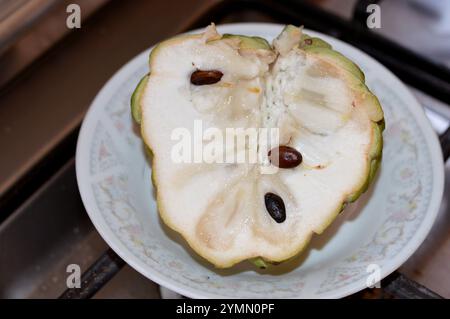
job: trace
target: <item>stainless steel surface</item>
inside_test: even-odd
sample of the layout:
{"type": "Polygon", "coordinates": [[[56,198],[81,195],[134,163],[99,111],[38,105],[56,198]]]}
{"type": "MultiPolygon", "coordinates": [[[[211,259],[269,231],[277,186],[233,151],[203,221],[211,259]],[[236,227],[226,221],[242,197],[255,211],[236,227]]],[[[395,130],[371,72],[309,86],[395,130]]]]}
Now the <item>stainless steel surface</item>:
{"type": "MultiPolygon", "coordinates": [[[[159,41],[173,34],[205,5],[212,4],[207,0],[167,1],[145,0],[115,1],[109,3],[94,17],[85,23],[80,30],[72,33],[22,75],[19,80],[0,91],[0,145],[6,152],[2,152],[0,171],[0,196],[64,137],[80,123],[90,103],[102,86],[120,67],[137,54],[159,41]]],[[[66,28],[64,17],[55,27],[66,28]]]]}
{"type": "Polygon", "coordinates": [[[75,178],[74,161],[70,161],[62,170],[43,186],[7,220],[0,227],[0,297],[7,298],[40,297],[57,297],[66,289],[66,268],[68,264],[75,263],[84,269],[96,259],[107,247],[105,243],[93,228],[84,209],[79,196],[75,178]]]}
{"type": "MultiPolygon", "coordinates": [[[[10,218],[0,226],[0,298],[57,298],[67,288],[66,281],[68,274],[65,270],[69,264],[78,264],[81,268],[81,272],[85,271],[108,247],[93,227],[85,211],[78,193],[75,176],[74,160],[72,160],[64,167],[10,218]]],[[[96,298],[159,298],[158,286],[127,266],[97,294],[96,298]]]]}
{"type": "MultiPolygon", "coordinates": [[[[37,59],[51,47],[69,33],[79,31],[70,29],[65,26],[65,21],[68,15],[66,11],[67,6],[73,2],[72,0],[44,0],[48,3],[53,3],[55,4],[44,6],[45,10],[38,5],[43,1],[25,0],[20,0],[16,3],[24,2],[33,4],[42,13],[36,16],[32,9],[19,7],[20,15],[16,13],[8,17],[8,21],[12,19],[17,21],[16,25],[4,21],[0,21],[0,70],[0,88],[26,68],[31,63],[37,59]],[[33,21],[26,22],[33,17],[33,21]]],[[[110,0],[77,0],[76,3],[80,6],[81,16],[81,25],[95,12],[110,0]]]]}
{"type": "Polygon", "coordinates": [[[28,0],[0,0],[0,23],[4,21],[7,18],[19,10],[25,4],[30,1],[28,0]]]}
{"type": "Polygon", "coordinates": [[[0,0],[0,55],[22,34],[29,28],[48,10],[58,1],[56,0],[0,0]]]}

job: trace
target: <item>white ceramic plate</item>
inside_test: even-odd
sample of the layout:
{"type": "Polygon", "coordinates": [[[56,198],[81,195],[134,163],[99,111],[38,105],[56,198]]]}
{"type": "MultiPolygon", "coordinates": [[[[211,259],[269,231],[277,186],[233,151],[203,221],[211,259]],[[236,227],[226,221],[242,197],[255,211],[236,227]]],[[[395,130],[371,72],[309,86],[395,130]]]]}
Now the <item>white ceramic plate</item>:
{"type": "MultiPolygon", "coordinates": [[[[408,259],[423,241],[435,220],[443,192],[443,165],[441,151],[437,138],[417,101],[408,90],[390,71],[367,55],[345,43],[313,31],[305,31],[310,34],[320,36],[358,64],[365,72],[368,85],[380,99],[384,109],[386,122],[384,155],[381,170],[376,182],[366,194],[346,210],[323,235],[315,237],[307,250],[297,259],[265,271],[256,270],[248,263],[243,263],[229,270],[217,270],[205,263],[186,247],[182,239],[164,226],[158,216],[150,178],[151,168],[146,159],[138,129],[133,124],[129,109],[130,95],[141,77],[148,72],[148,50],[134,58],[114,75],[95,98],[83,123],[78,142],[76,158],[77,179],[83,201],[90,218],[105,241],[131,266],[148,278],[187,297],[198,298],[334,298],[343,297],[365,288],[369,275],[376,278],[379,269],[380,279],[388,275],[408,259]]],[[[251,23],[218,26],[219,32],[262,36],[270,41],[282,30],[282,25],[251,23]]]]}

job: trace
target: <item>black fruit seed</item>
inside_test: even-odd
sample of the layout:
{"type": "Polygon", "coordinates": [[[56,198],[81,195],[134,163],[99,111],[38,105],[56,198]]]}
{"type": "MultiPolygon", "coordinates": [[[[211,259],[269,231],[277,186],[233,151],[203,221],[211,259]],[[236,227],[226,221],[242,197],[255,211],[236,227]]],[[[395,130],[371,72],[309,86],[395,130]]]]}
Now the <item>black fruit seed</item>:
{"type": "Polygon", "coordinates": [[[208,85],[216,83],[220,81],[223,75],[224,74],[220,71],[216,70],[207,70],[205,71],[201,70],[197,70],[192,73],[190,79],[191,83],[195,85],[208,85]]]}
{"type": "Polygon", "coordinates": [[[264,195],[266,209],[270,215],[277,223],[281,223],[285,221],[286,219],[286,212],[285,205],[281,197],[273,193],[269,192],[264,195]]]}
{"type": "Polygon", "coordinates": [[[293,168],[301,164],[302,160],[302,156],[300,152],[293,148],[289,146],[279,146],[269,151],[268,155],[271,163],[275,164],[280,168],[293,168]],[[276,158],[276,154],[278,154],[278,164],[276,158]]]}

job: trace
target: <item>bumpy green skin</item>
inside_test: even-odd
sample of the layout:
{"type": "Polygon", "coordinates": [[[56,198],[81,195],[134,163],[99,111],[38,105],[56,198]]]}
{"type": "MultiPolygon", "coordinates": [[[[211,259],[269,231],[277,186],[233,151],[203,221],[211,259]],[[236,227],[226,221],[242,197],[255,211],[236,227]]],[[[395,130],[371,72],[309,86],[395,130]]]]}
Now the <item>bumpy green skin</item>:
{"type": "MultiPolygon", "coordinates": [[[[382,156],[383,142],[382,133],[385,127],[382,109],[376,96],[372,94],[365,84],[365,79],[364,74],[358,66],[338,52],[333,50],[331,45],[321,39],[313,37],[303,34],[298,47],[310,53],[319,55],[347,71],[353,79],[352,82],[355,90],[363,91],[366,95],[365,99],[370,105],[376,109],[375,115],[376,121],[373,122],[374,142],[368,155],[370,162],[370,168],[364,183],[359,190],[349,195],[336,212],[335,216],[342,212],[348,204],[355,201],[366,191],[373,180],[380,165],[382,156]]],[[[134,119],[139,125],[141,121],[141,100],[150,75],[148,74],[141,79],[131,97],[131,111],[134,119]]],[[[240,40],[240,49],[263,49],[272,50],[270,44],[264,38],[227,34],[222,37],[226,39],[236,38],[240,40]]],[[[274,264],[270,261],[264,259],[260,257],[256,257],[248,260],[260,269],[265,269],[274,264]]],[[[288,32],[296,27],[289,25],[283,29],[288,32]]],[[[324,230],[335,218],[331,218],[323,228],[324,230]]],[[[157,51],[158,47],[156,47],[151,54],[152,55],[157,51]]]]}
{"type": "Polygon", "coordinates": [[[131,107],[131,112],[134,120],[139,124],[141,123],[141,100],[143,93],[144,89],[146,86],[149,78],[149,74],[146,74],[140,81],[134,91],[131,97],[130,103],[131,107]]]}

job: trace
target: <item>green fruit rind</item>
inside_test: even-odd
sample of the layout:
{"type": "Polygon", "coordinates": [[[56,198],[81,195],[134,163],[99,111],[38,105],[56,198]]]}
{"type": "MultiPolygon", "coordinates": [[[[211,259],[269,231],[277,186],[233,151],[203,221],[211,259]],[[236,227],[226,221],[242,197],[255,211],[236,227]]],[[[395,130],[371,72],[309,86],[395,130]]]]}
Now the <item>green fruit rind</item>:
{"type": "MultiPolygon", "coordinates": [[[[362,104],[370,118],[373,122],[378,122],[383,121],[384,117],[384,113],[382,109],[381,105],[378,99],[367,87],[363,82],[359,85],[365,90],[361,90],[364,92],[364,100],[362,104]]],[[[384,131],[384,126],[383,129],[384,131]]]]}
{"type": "MultiPolygon", "coordinates": [[[[384,128],[383,125],[385,124],[372,123],[373,129],[373,137],[374,141],[368,155],[368,161],[370,161],[368,172],[363,184],[357,191],[352,194],[347,198],[346,202],[349,203],[356,201],[368,188],[373,180],[380,165],[382,156],[382,151],[383,143],[382,132],[384,128]]],[[[381,122],[384,123],[384,121],[381,122]]]]}
{"type": "Polygon", "coordinates": [[[256,258],[249,259],[250,262],[258,268],[261,269],[265,269],[269,267],[269,265],[264,259],[260,257],[256,257],[256,258]]]}
{"type": "MultiPolygon", "coordinates": [[[[221,39],[236,39],[240,40],[239,47],[242,49],[259,49],[272,50],[271,46],[267,40],[263,38],[255,36],[248,36],[229,34],[224,34],[221,39]]],[[[220,41],[220,38],[219,40],[216,41],[220,41]]]]}
{"type": "Polygon", "coordinates": [[[332,46],[327,42],[321,39],[316,37],[312,37],[306,34],[303,34],[301,38],[300,45],[301,48],[310,47],[320,47],[328,49],[332,49],[332,46]],[[304,41],[306,40],[311,40],[309,41],[304,41]]]}
{"type": "Polygon", "coordinates": [[[149,73],[140,80],[133,93],[130,100],[131,110],[132,115],[134,120],[139,124],[141,123],[141,99],[145,88],[146,88],[149,77],[149,73]]]}
{"type": "Polygon", "coordinates": [[[340,67],[346,70],[356,77],[360,81],[363,83],[365,82],[365,77],[362,71],[357,65],[340,53],[330,48],[322,46],[306,46],[302,48],[302,49],[309,53],[316,54],[322,58],[322,59],[327,60],[334,64],[336,64],[340,67]]]}
{"type": "Polygon", "coordinates": [[[383,111],[378,99],[369,89],[365,84],[365,76],[361,69],[353,62],[338,52],[328,48],[320,47],[308,46],[303,48],[304,51],[314,55],[332,64],[337,65],[348,73],[351,77],[348,77],[349,83],[354,91],[360,94],[362,99],[361,105],[366,111],[372,121],[377,122],[383,120],[384,116],[383,111]]]}

